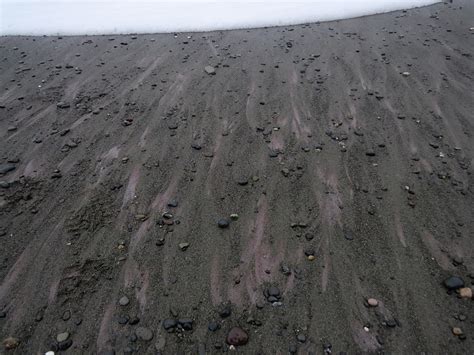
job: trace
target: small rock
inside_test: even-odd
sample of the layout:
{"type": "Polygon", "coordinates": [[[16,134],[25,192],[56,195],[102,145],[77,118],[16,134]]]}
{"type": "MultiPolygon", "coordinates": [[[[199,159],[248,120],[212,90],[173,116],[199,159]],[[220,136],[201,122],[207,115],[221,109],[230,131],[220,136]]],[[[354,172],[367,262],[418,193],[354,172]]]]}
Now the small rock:
{"type": "Polygon", "coordinates": [[[464,283],[463,279],[457,276],[452,276],[444,280],[444,284],[446,288],[450,290],[455,290],[464,287],[464,283]]]}
{"type": "Polygon", "coordinates": [[[182,242],[184,243],[179,243],[179,247],[183,252],[184,250],[185,252],[186,248],[187,250],[190,244],[186,242],[182,242]]]}
{"type": "Polygon", "coordinates": [[[153,336],[153,333],[151,329],[143,327],[138,327],[135,332],[136,336],[140,339],[145,341],[149,341],[152,340],[153,336]]]}
{"type": "Polygon", "coordinates": [[[1,188],[5,188],[5,189],[10,187],[10,184],[6,181],[0,181],[0,186],[1,188]]]}
{"type": "Polygon", "coordinates": [[[217,331],[220,327],[218,323],[213,321],[208,324],[208,330],[212,332],[213,332],[217,331]]]}
{"type": "Polygon", "coordinates": [[[171,207],[174,208],[178,206],[178,201],[176,200],[173,200],[169,201],[167,205],[169,206],[167,207],[171,207]]]}
{"type": "Polygon", "coordinates": [[[242,328],[238,327],[233,327],[229,332],[226,339],[227,344],[235,346],[241,346],[247,344],[249,337],[247,333],[242,328]]]}
{"type": "Polygon", "coordinates": [[[6,350],[11,350],[17,348],[19,344],[19,340],[13,337],[9,337],[5,339],[4,338],[3,344],[6,350]]]}
{"type": "Polygon", "coordinates": [[[193,320],[189,318],[181,318],[183,319],[179,319],[178,322],[179,324],[183,329],[188,331],[193,329],[193,320]]]}
{"type": "Polygon", "coordinates": [[[174,329],[177,325],[177,323],[175,319],[165,319],[162,324],[164,329],[169,331],[170,330],[174,329]]]}
{"type": "Polygon", "coordinates": [[[467,287],[464,287],[459,289],[459,294],[461,298],[471,299],[473,295],[473,292],[471,288],[467,287]]]}
{"type": "Polygon", "coordinates": [[[126,296],[122,296],[124,297],[121,297],[119,301],[119,305],[123,306],[127,306],[129,303],[129,298],[126,296]]]}
{"type": "Polygon", "coordinates": [[[377,307],[378,305],[378,300],[377,300],[373,298],[369,298],[367,301],[368,305],[372,307],[377,307]]]}
{"type": "Polygon", "coordinates": [[[61,109],[69,108],[70,106],[70,104],[62,101],[60,102],[58,102],[56,106],[61,109]]]}
{"type": "Polygon", "coordinates": [[[229,220],[224,218],[225,219],[220,219],[218,222],[218,227],[221,228],[228,228],[230,223],[229,220]]]}
{"type": "Polygon", "coordinates": [[[205,68],[204,69],[207,74],[211,75],[215,75],[216,71],[215,73],[215,68],[211,66],[205,66],[205,68]]]}
{"type": "Polygon", "coordinates": [[[8,164],[0,164],[0,174],[5,174],[9,172],[14,170],[15,169],[15,165],[6,163],[8,164]]]}
{"type": "Polygon", "coordinates": [[[461,328],[457,327],[453,327],[452,330],[452,331],[455,336],[459,336],[463,334],[463,332],[461,328]]]}
{"type": "Polygon", "coordinates": [[[59,333],[56,338],[57,342],[60,343],[66,341],[69,337],[70,336],[69,332],[62,332],[64,333],[59,333]]]}

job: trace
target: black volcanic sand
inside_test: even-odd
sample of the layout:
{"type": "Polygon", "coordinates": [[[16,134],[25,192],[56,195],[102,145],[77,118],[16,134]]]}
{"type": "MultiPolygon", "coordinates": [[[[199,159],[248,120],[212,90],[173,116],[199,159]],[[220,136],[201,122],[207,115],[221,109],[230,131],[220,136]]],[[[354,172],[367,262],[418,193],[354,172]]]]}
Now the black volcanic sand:
{"type": "Polygon", "coordinates": [[[473,196],[474,106],[474,2],[468,0],[352,20],[299,26],[209,33],[75,37],[4,37],[0,39],[0,339],[11,354],[41,354],[49,350],[69,353],[214,354],[233,350],[247,354],[304,354],[380,352],[465,354],[474,350],[474,312],[469,290],[474,281],[474,200],[473,196]],[[450,291],[443,282],[453,275],[463,280],[451,279],[450,291]]]}

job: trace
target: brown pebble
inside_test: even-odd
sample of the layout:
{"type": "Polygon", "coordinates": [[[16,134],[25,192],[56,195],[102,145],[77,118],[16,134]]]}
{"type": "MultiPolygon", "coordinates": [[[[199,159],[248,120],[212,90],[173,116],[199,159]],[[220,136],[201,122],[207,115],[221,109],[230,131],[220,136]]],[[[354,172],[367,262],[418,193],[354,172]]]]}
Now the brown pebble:
{"type": "Polygon", "coordinates": [[[229,345],[240,346],[247,344],[249,338],[247,332],[242,329],[243,328],[237,327],[233,327],[229,332],[227,336],[226,341],[229,345]]]}
{"type": "Polygon", "coordinates": [[[15,349],[19,344],[19,340],[13,337],[9,337],[5,339],[4,338],[3,344],[6,350],[8,350],[15,349]]]}

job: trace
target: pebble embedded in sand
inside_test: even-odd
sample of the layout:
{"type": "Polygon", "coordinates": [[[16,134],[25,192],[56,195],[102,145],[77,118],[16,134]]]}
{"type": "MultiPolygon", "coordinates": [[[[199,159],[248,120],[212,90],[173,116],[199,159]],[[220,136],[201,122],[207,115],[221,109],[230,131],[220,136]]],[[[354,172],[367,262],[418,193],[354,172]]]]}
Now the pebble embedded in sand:
{"type": "Polygon", "coordinates": [[[183,251],[187,250],[190,244],[186,242],[182,242],[184,243],[179,243],[179,248],[183,251]]]}
{"type": "Polygon", "coordinates": [[[65,341],[69,338],[70,334],[69,332],[62,332],[64,333],[59,333],[56,338],[57,342],[60,343],[65,341]]]}
{"type": "Polygon", "coordinates": [[[211,66],[205,66],[205,68],[204,69],[207,74],[211,75],[215,75],[215,68],[211,66]]]}
{"type": "Polygon", "coordinates": [[[463,332],[461,328],[457,327],[453,327],[452,329],[452,333],[456,336],[459,336],[463,334],[463,332]]]}
{"type": "Polygon", "coordinates": [[[152,340],[153,336],[153,333],[151,329],[143,327],[138,327],[135,332],[136,336],[140,339],[145,341],[149,341],[152,340]]]}
{"type": "Polygon", "coordinates": [[[63,109],[71,107],[70,106],[70,104],[62,101],[61,101],[56,104],[57,108],[63,109]]]}
{"type": "Polygon", "coordinates": [[[124,297],[121,297],[119,301],[119,305],[123,306],[127,306],[129,303],[129,298],[126,296],[122,296],[124,297]]]}
{"type": "Polygon", "coordinates": [[[402,73],[402,75],[406,77],[410,76],[410,72],[406,72],[408,71],[402,73]]]}
{"type": "Polygon", "coordinates": [[[242,346],[246,344],[247,344],[249,337],[246,331],[239,327],[233,327],[229,332],[226,339],[227,344],[237,346],[242,346]]]}
{"type": "Polygon", "coordinates": [[[3,344],[6,350],[11,350],[17,348],[19,344],[19,340],[13,337],[9,337],[5,339],[4,338],[3,344]]]}
{"type": "Polygon", "coordinates": [[[377,307],[378,305],[378,300],[374,298],[369,298],[367,301],[368,305],[372,307],[377,307]]]}
{"type": "Polygon", "coordinates": [[[170,331],[176,327],[177,325],[177,321],[174,319],[165,319],[162,324],[164,329],[168,331],[170,331]]]}
{"type": "Polygon", "coordinates": [[[464,282],[463,279],[457,276],[452,276],[444,280],[444,284],[447,289],[450,290],[455,290],[463,287],[464,286],[464,282]]]}
{"type": "Polygon", "coordinates": [[[15,165],[6,163],[8,164],[0,164],[0,174],[5,174],[15,169],[15,165]]]}
{"type": "Polygon", "coordinates": [[[230,223],[229,220],[224,218],[225,219],[220,219],[217,224],[218,224],[218,227],[224,229],[224,228],[228,228],[230,223]]]}
{"type": "Polygon", "coordinates": [[[461,298],[471,299],[473,295],[473,292],[471,288],[467,287],[464,287],[459,289],[459,294],[461,298]]]}

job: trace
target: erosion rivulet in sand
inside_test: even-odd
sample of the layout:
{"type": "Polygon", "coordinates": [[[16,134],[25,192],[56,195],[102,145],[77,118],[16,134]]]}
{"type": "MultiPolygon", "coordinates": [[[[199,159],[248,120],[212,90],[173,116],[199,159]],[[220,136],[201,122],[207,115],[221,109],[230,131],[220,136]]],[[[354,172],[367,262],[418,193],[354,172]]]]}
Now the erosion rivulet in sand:
{"type": "Polygon", "coordinates": [[[60,353],[212,354],[231,351],[244,354],[300,354],[385,352],[392,353],[469,353],[474,347],[473,283],[474,279],[473,201],[474,67],[474,2],[466,0],[351,20],[286,27],[201,33],[72,37],[0,37],[0,339],[5,353],[60,353]]]}

